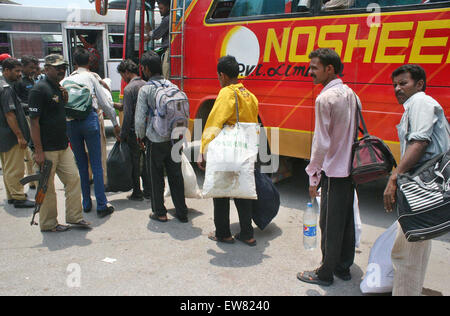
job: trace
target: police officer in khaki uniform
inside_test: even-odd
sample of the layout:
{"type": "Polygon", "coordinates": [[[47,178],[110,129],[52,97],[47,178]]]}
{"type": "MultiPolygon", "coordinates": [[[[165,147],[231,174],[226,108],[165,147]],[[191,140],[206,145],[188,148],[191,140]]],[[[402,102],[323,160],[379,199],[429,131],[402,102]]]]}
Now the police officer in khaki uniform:
{"type": "Polygon", "coordinates": [[[51,172],[48,181],[48,189],[39,214],[40,218],[39,223],[42,232],[63,232],[68,230],[71,226],[58,224],[57,201],[54,181],[55,173],[63,184],[65,192],[65,210],[67,223],[90,229],[91,224],[83,219],[81,200],[81,191],[79,174],[72,151],[68,145],[68,139],[66,129],[65,105],[68,98],[67,91],[58,83],[65,77],[67,64],[62,55],[52,54],[45,58],[46,77],[35,85],[31,90],[29,96],[29,114],[31,122],[31,134],[34,145],[34,158],[36,165],[41,166],[45,160],[49,160],[53,163],[51,172]]]}
{"type": "Polygon", "coordinates": [[[34,202],[27,200],[25,195],[23,186],[19,183],[20,179],[24,177],[24,165],[23,160],[28,143],[30,139],[30,133],[23,108],[13,88],[14,83],[21,78],[22,64],[14,58],[10,58],[3,61],[3,76],[0,76],[0,156],[3,169],[3,177],[8,200],[8,204],[13,204],[15,208],[31,208],[35,206],[34,202]]]}

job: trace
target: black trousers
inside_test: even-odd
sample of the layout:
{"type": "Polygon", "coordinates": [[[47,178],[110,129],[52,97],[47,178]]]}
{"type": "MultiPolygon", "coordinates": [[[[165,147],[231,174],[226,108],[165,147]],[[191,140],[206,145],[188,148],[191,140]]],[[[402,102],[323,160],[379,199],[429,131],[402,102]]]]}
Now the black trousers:
{"type": "Polygon", "coordinates": [[[146,162],[145,152],[141,148],[138,143],[134,132],[131,132],[126,141],[129,146],[131,155],[132,165],[133,191],[133,195],[142,195],[142,192],[140,184],[140,178],[142,178],[143,187],[144,195],[151,195],[151,184],[150,177],[147,171],[146,162]]]}
{"type": "Polygon", "coordinates": [[[146,142],[147,152],[147,159],[149,164],[151,183],[151,199],[153,212],[158,216],[165,216],[167,213],[164,203],[164,190],[165,186],[164,177],[164,169],[167,174],[169,184],[171,192],[171,196],[175,207],[177,216],[182,217],[186,217],[188,212],[185,202],[184,183],[181,166],[181,162],[176,162],[171,158],[172,145],[172,141],[160,143],[151,142],[147,140],[146,142]]]}
{"type": "MultiPolygon", "coordinates": [[[[216,229],[216,238],[226,238],[232,236],[230,229],[230,198],[213,198],[214,208],[214,221],[216,229]]],[[[254,233],[252,223],[252,200],[244,199],[234,199],[235,206],[236,206],[239,218],[240,226],[240,238],[244,240],[248,240],[253,238],[254,233]]]]}
{"type": "Polygon", "coordinates": [[[322,264],[317,272],[320,279],[327,280],[333,280],[333,272],[349,273],[355,257],[355,229],[353,208],[354,198],[354,185],[350,177],[344,178],[329,178],[322,172],[321,183],[320,228],[322,235],[321,240],[322,260],[322,264]]]}

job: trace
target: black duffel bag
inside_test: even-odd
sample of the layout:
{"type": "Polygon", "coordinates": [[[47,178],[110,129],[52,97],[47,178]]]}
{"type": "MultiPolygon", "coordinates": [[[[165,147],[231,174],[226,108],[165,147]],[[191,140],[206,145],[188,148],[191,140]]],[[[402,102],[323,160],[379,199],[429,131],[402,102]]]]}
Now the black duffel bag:
{"type": "Polygon", "coordinates": [[[350,172],[352,179],[355,184],[361,184],[373,181],[388,176],[391,172],[393,168],[397,166],[395,159],[389,148],[382,140],[375,136],[369,134],[368,130],[361,111],[361,105],[358,98],[355,96],[357,103],[356,132],[354,142],[352,146],[352,158],[350,172]],[[363,137],[358,140],[359,121],[361,121],[363,137]]]}
{"type": "Polygon", "coordinates": [[[450,231],[450,151],[439,155],[432,159],[426,162],[416,170],[411,173],[399,174],[397,180],[397,203],[398,219],[407,240],[411,242],[431,239],[445,234],[450,231]]]}
{"type": "Polygon", "coordinates": [[[118,192],[120,191],[125,192],[129,191],[133,188],[132,167],[132,161],[130,149],[126,142],[116,142],[108,156],[107,161],[107,187],[106,191],[113,192],[118,192]]]}
{"type": "Polygon", "coordinates": [[[279,210],[280,204],[280,195],[278,191],[272,181],[270,177],[265,174],[261,173],[257,167],[255,170],[255,183],[257,195],[257,200],[252,200],[253,208],[252,217],[255,224],[262,230],[270,223],[277,214],[279,210]]]}

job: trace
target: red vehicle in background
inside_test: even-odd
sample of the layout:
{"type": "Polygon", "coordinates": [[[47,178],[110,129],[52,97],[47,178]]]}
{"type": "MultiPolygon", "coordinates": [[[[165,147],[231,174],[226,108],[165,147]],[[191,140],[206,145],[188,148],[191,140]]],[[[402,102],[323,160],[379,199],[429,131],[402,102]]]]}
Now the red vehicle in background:
{"type": "MultiPolygon", "coordinates": [[[[391,80],[391,73],[402,64],[411,63],[420,64],[427,72],[427,92],[443,106],[446,116],[450,119],[450,40],[450,1],[395,0],[387,1],[352,0],[348,1],[272,0],[172,0],[171,21],[171,40],[170,55],[172,80],[180,85],[189,97],[192,127],[196,119],[201,119],[204,125],[220,88],[217,78],[216,64],[219,57],[229,54],[235,56],[240,64],[240,80],[258,97],[260,104],[260,119],[267,131],[269,139],[275,130],[279,136],[279,146],[272,148],[272,154],[309,159],[314,127],[314,100],[321,90],[320,86],[314,86],[308,74],[309,53],[318,47],[330,47],[338,52],[344,63],[344,69],[340,76],[360,97],[363,105],[363,113],[370,133],[384,139],[398,160],[400,153],[396,127],[404,110],[396,101],[391,80]],[[334,2],[341,2],[340,6],[333,6],[334,2]]],[[[202,131],[193,130],[194,139],[198,139],[202,131]]]]}

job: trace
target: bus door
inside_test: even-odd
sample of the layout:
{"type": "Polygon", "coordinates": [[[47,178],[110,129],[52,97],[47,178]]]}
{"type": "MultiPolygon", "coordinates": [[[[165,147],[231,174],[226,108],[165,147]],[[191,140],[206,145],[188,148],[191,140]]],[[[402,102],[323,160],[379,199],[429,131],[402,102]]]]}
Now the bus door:
{"type": "Polygon", "coordinates": [[[69,61],[70,65],[69,68],[71,73],[73,70],[73,53],[75,48],[80,47],[87,49],[90,53],[90,59],[89,64],[90,70],[99,74],[102,79],[109,75],[107,73],[106,62],[107,56],[104,55],[106,51],[105,46],[106,37],[105,34],[106,29],[104,24],[95,23],[95,25],[72,26],[68,25],[65,28],[65,33],[67,49],[67,56],[65,56],[69,61]]]}

